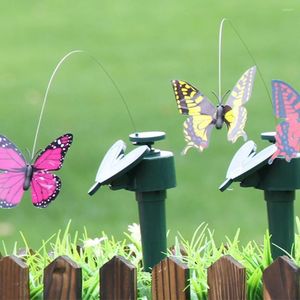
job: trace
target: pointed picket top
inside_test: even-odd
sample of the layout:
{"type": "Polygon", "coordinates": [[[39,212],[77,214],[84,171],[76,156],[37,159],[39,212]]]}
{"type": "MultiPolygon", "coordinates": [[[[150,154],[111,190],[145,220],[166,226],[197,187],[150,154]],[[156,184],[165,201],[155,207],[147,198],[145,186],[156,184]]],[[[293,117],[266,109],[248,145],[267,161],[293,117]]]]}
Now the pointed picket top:
{"type": "Polygon", "coordinates": [[[58,257],[44,269],[44,300],[57,299],[57,300],[64,299],[81,299],[82,289],[82,274],[80,266],[79,266],[67,256],[58,257]]]}
{"type": "Polygon", "coordinates": [[[3,257],[0,260],[0,300],[16,299],[21,300],[28,300],[30,296],[29,287],[29,269],[27,265],[23,261],[17,257],[13,255],[9,256],[3,257]]]}
{"type": "Polygon", "coordinates": [[[29,255],[34,255],[35,253],[33,249],[29,248],[30,249],[25,248],[21,248],[19,249],[18,249],[17,253],[17,257],[21,259],[26,262],[26,258],[27,259],[29,255]]]}
{"type": "Polygon", "coordinates": [[[221,299],[233,299],[246,300],[246,269],[237,261],[229,255],[225,255],[218,260],[208,268],[208,300],[221,299]]]}
{"type": "Polygon", "coordinates": [[[270,300],[278,299],[276,300],[283,299],[287,300],[296,299],[300,299],[300,269],[296,266],[294,262],[286,256],[280,256],[264,271],[263,276],[263,281],[264,299],[270,300]]]}
{"type": "Polygon", "coordinates": [[[128,261],[124,258],[120,256],[115,256],[100,268],[100,299],[104,299],[117,300],[122,299],[127,300],[131,299],[133,300],[137,299],[137,272],[135,266],[128,261]]]}
{"type": "Polygon", "coordinates": [[[179,251],[181,256],[187,256],[187,252],[183,245],[181,244],[180,243],[179,247],[174,245],[170,247],[169,246],[169,250],[170,250],[172,255],[175,256],[177,255],[176,251],[179,251]],[[175,248],[178,247],[178,249],[175,248]]]}
{"type": "Polygon", "coordinates": [[[183,300],[190,299],[190,289],[188,285],[189,275],[189,271],[188,267],[177,259],[173,257],[167,257],[159,263],[155,265],[152,271],[152,300],[183,300]]]}

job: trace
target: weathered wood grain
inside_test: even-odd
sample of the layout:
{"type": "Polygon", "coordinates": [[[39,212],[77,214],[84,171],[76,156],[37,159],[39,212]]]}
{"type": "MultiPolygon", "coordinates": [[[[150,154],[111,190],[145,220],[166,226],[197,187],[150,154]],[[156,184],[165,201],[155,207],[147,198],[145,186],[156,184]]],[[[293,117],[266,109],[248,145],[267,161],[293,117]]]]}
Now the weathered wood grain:
{"type": "Polygon", "coordinates": [[[0,300],[9,300],[14,299],[23,300],[27,300],[30,298],[29,285],[29,270],[27,265],[20,259],[13,255],[11,256],[3,257],[0,261],[0,300]]]}
{"type": "Polygon", "coordinates": [[[175,258],[171,257],[168,257],[155,266],[152,271],[152,300],[183,300],[190,299],[190,288],[188,287],[189,271],[188,267],[175,258]]]}
{"type": "Polygon", "coordinates": [[[44,269],[44,300],[62,300],[81,299],[82,289],[82,275],[81,268],[67,256],[61,256],[57,258],[44,269]]]}
{"type": "Polygon", "coordinates": [[[209,288],[208,293],[208,299],[211,300],[234,300],[232,299],[246,300],[246,271],[244,267],[232,257],[228,255],[222,257],[208,268],[208,284],[209,288]]]}
{"type": "Polygon", "coordinates": [[[120,256],[115,256],[100,268],[100,299],[111,300],[129,300],[129,299],[133,300],[137,299],[137,277],[136,268],[127,260],[120,256]]]}
{"type": "Polygon", "coordinates": [[[282,299],[287,300],[296,299],[300,299],[300,293],[299,289],[300,279],[300,272],[298,267],[286,256],[281,256],[276,259],[268,268],[264,270],[263,277],[263,287],[264,299],[269,300],[280,300],[282,299]]]}

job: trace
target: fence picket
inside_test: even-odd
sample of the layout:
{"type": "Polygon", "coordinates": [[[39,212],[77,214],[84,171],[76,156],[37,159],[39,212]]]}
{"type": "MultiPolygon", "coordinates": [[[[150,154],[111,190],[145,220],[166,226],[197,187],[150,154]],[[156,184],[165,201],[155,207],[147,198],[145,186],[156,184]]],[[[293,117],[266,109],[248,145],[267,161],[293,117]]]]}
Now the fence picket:
{"type": "Polygon", "coordinates": [[[276,259],[263,273],[263,287],[264,299],[268,300],[283,299],[287,300],[296,299],[300,299],[300,292],[299,288],[300,278],[300,269],[286,256],[281,256],[276,259]]]}
{"type": "Polygon", "coordinates": [[[100,299],[111,300],[115,299],[116,300],[122,299],[123,300],[133,300],[137,299],[137,275],[136,268],[127,260],[120,256],[115,256],[100,268],[100,299]]]}
{"type": "Polygon", "coordinates": [[[168,257],[163,260],[155,266],[152,271],[152,300],[183,300],[190,299],[190,289],[188,286],[189,275],[189,271],[188,267],[177,259],[173,257],[168,257]]]}
{"type": "MultiPolygon", "coordinates": [[[[246,300],[246,269],[231,256],[227,255],[222,257],[208,268],[208,275],[207,282],[209,287],[208,294],[208,300],[214,300],[233,299],[246,300]]],[[[44,269],[44,300],[82,299],[82,281],[81,268],[67,256],[62,256],[57,258],[44,269]]],[[[152,300],[185,300],[190,299],[189,276],[189,268],[174,257],[168,257],[155,266],[152,271],[152,300]]],[[[123,257],[115,256],[100,269],[100,298],[107,300],[137,300],[137,272],[135,267],[123,257]]],[[[263,272],[263,295],[265,300],[284,300],[300,299],[300,270],[291,259],[285,256],[280,256],[263,272]]],[[[30,300],[29,277],[29,268],[22,259],[12,255],[0,258],[0,300],[16,299],[21,300],[30,300]]]]}
{"type": "Polygon", "coordinates": [[[208,284],[209,288],[208,293],[208,299],[210,300],[233,299],[246,300],[246,271],[244,267],[230,255],[226,255],[222,257],[208,268],[208,284]]]}
{"type": "Polygon", "coordinates": [[[28,300],[30,296],[29,287],[29,270],[27,265],[20,259],[13,255],[1,258],[0,263],[0,300],[16,299],[21,300],[28,300]]]}
{"type": "Polygon", "coordinates": [[[58,300],[69,299],[81,299],[82,295],[82,275],[81,268],[67,256],[58,257],[44,269],[44,300],[50,300],[54,299],[58,300]]]}

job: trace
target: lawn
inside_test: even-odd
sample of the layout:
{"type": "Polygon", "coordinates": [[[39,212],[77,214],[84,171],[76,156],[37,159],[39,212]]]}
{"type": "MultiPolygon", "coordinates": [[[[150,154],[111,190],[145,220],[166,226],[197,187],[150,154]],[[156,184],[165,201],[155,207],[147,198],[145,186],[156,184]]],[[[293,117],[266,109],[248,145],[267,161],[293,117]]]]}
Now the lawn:
{"type": "MultiPolygon", "coordinates": [[[[168,191],[167,208],[167,226],[173,236],[178,230],[188,238],[200,223],[207,222],[215,231],[216,239],[221,241],[225,235],[233,236],[237,228],[241,228],[241,238],[243,242],[250,240],[262,241],[267,225],[265,204],[262,191],[241,188],[235,183],[232,190],[222,193],[217,189],[224,179],[227,167],[234,153],[243,144],[242,139],[233,145],[227,142],[225,129],[213,132],[210,147],[202,154],[193,149],[185,156],[179,155],[185,144],[182,132],[182,124],[185,119],[177,110],[170,80],[181,79],[191,82],[214,101],[211,91],[216,91],[218,86],[218,31],[221,18],[226,17],[232,21],[254,56],[269,88],[271,79],[283,79],[300,91],[299,69],[300,37],[300,3],[296,1],[199,1],[195,0],[179,1],[107,1],[48,1],[2,2],[0,6],[0,28],[1,44],[0,67],[1,133],[7,136],[26,153],[26,148],[31,149],[44,93],[51,74],[59,59],[71,50],[82,49],[94,56],[105,66],[120,88],[132,113],[137,130],[161,130],[166,132],[167,139],[156,144],[157,148],[173,151],[176,165],[177,187],[168,191]]],[[[18,231],[23,231],[33,248],[72,219],[72,230],[82,230],[85,225],[92,236],[98,236],[103,229],[108,235],[122,236],[129,223],[138,222],[137,207],[134,194],[125,190],[111,191],[106,187],[101,188],[92,198],[86,194],[93,182],[100,161],[107,150],[117,139],[122,139],[131,147],[127,136],[134,131],[125,107],[113,86],[101,69],[87,55],[77,54],[66,61],[53,83],[41,128],[38,144],[40,149],[64,132],[74,133],[74,142],[66,158],[64,166],[58,173],[62,180],[63,187],[59,197],[46,209],[40,210],[32,207],[29,191],[16,209],[0,211],[0,238],[9,245],[20,238],[18,231]]],[[[247,134],[261,149],[268,144],[260,140],[260,132],[274,130],[276,122],[273,116],[271,102],[261,80],[257,75],[251,100],[247,105],[248,113],[247,134]]],[[[225,23],[223,54],[223,91],[231,89],[243,72],[254,63],[231,28],[225,23]]],[[[300,204],[296,201],[296,214],[299,214],[300,204]]]]}

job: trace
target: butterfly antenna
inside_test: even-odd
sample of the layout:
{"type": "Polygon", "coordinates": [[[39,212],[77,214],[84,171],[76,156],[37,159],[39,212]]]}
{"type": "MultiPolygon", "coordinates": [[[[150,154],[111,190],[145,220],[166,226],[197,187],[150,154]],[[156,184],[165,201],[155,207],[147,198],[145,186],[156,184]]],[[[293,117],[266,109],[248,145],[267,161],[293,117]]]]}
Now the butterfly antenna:
{"type": "Polygon", "coordinates": [[[28,158],[32,159],[31,156],[30,150],[26,147],[25,149],[26,151],[26,155],[27,153],[28,158]]]}
{"type": "Polygon", "coordinates": [[[222,97],[221,102],[222,104],[223,102],[224,98],[229,94],[231,90],[227,90],[222,97]]]}
{"type": "Polygon", "coordinates": [[[33,162],[41,152],[43,150],[40,148],[41,149],[37,150],[32,159],[33,162]]]}
{"type": "Polygon", "coordinates": [[[219,103],[220,103],[220,101],[216,92],[212,91],[212,93],[216,98],[219,103]]]}
{"type": "Polygon", "coordinates": [[[83,50],[73,50],[65,55],[58,63],[53,71],[49,81],[44,95],[43,102],[41,110],[38,121],[37,128],[35,134],[32,150],[31,155],[31,161],[34,157],[35,149],[36,148],[37,140],[44,111],[47,102],[48,96],[49,91],[53,80],[54,79],[57,72],[66,59],[73,55],[78,53],[82,53],[85,54],[95,62],[97,63],[97,64],[106,75],[111,82],[115,88],[121,99],[124,105],[129,117],[134,130],[136,133],[136,127],[131,113],[123,95],[122,94],[118,86],[109,73],[99,61],[94,57],[85,51],[83,50]]]}

